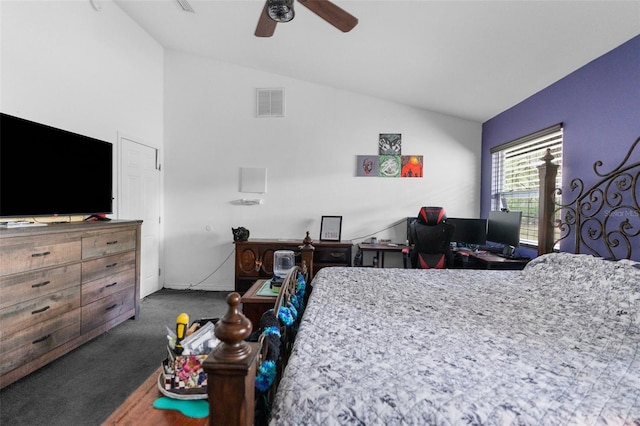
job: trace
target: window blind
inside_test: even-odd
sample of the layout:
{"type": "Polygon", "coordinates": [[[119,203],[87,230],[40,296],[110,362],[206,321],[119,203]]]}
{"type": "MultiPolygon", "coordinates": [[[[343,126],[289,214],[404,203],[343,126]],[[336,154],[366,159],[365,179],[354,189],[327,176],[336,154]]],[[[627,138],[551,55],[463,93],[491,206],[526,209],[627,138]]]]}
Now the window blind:
{"type": "Polygon", "coordinates": [[[530,135],[525,136],[492,149],[492,177],[491,192],[492,196],[491,209],[496,210],[507,209],[511,211],[522,211],[522,218],[520,236],[521,245],[537,246],[538,240],[539,181],[538,166],[543,164],[542,159],[548,148],[555,159],[552,161],[559,166],[556,181],[556,187],[560,187],[562,180],[562,142],[563,138],[562,125],[558,124],[530,135]]]}

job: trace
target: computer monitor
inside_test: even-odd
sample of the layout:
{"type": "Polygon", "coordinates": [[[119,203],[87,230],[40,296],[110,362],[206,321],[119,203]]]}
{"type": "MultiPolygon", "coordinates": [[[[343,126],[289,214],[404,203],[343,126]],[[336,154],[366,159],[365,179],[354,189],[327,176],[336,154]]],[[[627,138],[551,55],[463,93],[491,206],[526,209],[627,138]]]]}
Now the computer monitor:
{"type": "Polygon", "coordinates": [[[454,224],[455,228],[451,241],[455,242],[459,245],[483,245],[486,243],[487,229],[487,219],[465,218],[447,218],[446,222],[454,224]]]}
{"type": "Polygon", "coordinates": [[[518,211],[511,211],[507,212],[501,211],[490,211],[488,219],[486,240],[492,242],[511,246],[518,247],[520,239],[520,233],[522,212],[518,211]]]}

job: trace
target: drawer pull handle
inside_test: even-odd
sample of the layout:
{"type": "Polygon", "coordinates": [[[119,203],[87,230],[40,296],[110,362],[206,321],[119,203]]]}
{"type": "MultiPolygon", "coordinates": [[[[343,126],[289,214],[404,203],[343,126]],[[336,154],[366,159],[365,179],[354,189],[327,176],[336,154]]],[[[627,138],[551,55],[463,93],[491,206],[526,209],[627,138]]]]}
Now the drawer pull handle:
{"type": "Polygon", "coordinates": [[[50,306],[45,306],[44,308],[38,309],[31,312],[32,315],[44,312],[49,309],[50,309],[50,306]]]}
{"type": "Polygon", "coordinates": [[[118,240],[113,240],[115,241],[110,241],[106,242],[107,245],[111,245],[119,243],[118,242],[118,240]]]}
{"type": "Polygon", "coordinates": [[[113,283],[106,285],[105,288],[113,287],[113,286],[117,285],[117,282],[113,282],[113,283]]]}
{"type": "Polygon", "coordinates": [[[119,263],[115,262],[117,263],[114,263],[106,265],[106,268],[110,268],[114,267],[119,263]]]}
{"type": "Polygon", "coordinates": [[[34,285],[33,283],[32,288],[37,288],[45,286],[51,283],[49,282],[51,281],[46,281],[41,283],[35,284],[34,285]]]}
{"type": "Polygon", "coordinates": [[[117,307],[119,305],[117,304],[113,304],[113,305],[106,308],[105,311],[109,311],[117,307]]]}
{"type": "Polygon", "coordinates": [[[339,258],[343,257],[343,253],[339,252],[333,252],[329,255],[331,255],[331,257],[335,258],[339,258]]]}
{"type": "Polygon", "coordinates": [[[36,344],[44,341],[48,339],[51,335],[49,334],[33,341],[32,344],[36,344]]]}
{"type": "Polygon", "coordinates": [[[49,255],[52,253],[49,251],[45,251],[47,252],[35,253],[34,253],[30,256],[35,257],[40,257],[49,255]]]}

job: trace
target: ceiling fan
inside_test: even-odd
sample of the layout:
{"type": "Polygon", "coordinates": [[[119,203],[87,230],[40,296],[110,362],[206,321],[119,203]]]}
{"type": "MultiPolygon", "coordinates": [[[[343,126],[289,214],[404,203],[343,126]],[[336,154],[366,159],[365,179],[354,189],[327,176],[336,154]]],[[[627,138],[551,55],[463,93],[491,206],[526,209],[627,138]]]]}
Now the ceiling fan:
{"type": "MultiPolygon", "coordinates": [[[[276,26],[278,22],[288,22],[292,20],[295,14],[293,8],[294,0],[266,0],[266,2],[258,22],[255,33],[256,37],[270,37],[274,34],[276,26]]],[[[344,32],[348,32],[357,25],[358,19],[328,0],[297,0],[301,4],[335,27],[344,32]]]]}

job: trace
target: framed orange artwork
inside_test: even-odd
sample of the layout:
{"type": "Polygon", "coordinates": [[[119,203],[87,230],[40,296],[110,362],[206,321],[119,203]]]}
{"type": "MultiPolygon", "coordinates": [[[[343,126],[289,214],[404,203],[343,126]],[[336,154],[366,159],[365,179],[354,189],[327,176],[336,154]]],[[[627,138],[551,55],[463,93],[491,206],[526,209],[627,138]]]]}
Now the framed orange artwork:
{"type": "Polygon", "coordinates": [[[402,155],[401,158],[401,177],[423,177],[423,155],[402,155]]]}

